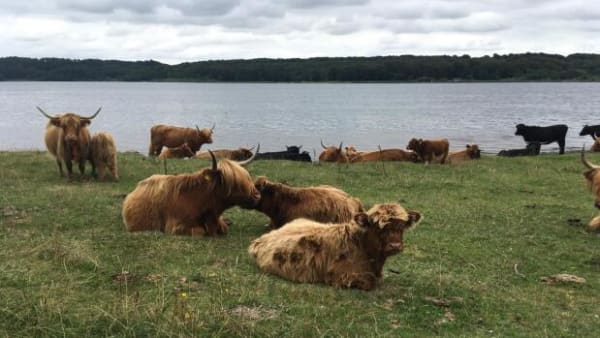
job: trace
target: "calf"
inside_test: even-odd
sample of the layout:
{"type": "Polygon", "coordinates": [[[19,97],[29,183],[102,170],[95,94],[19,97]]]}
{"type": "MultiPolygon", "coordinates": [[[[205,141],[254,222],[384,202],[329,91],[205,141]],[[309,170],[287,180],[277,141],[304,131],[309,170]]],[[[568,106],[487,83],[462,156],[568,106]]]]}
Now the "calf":
{"type": "Polygon", "coordinates": [[[91,148],[90,157],[92,165],[92,175],[96,176],[96,168],[98,172],[97,178],[103,181],[106,173],[106,168],[108,168],[112,177],[115,181],[119,180],[118,170],[117,169],[116,148],[114,140],[111,134],[107,132],[98,132],[93,135],[91,139],[91,148]]]}
{"type": "Polygon", "coordinates": [[[557,142],[560,149],[559,154],[564,154],[566,132],[568,131],[568,126],[563,124],[542,127],[538,126],[529,126],[522,124],[517,124],[515,135],[521,135],[527,143],[537,142],[541,144],[548,144],[553,142],[557,142]]]}
{"type": "Polygon", "coordinates": [[[467,161],[480,158],[480,150],[477,144],[471,145],[466,145],[466,149],[461,151],[450,153],[448,157],[448,163],[453,164],[461,163],[467,161]]]}
{"type": "Polygon", "coordinates": [[[298,219],[253,241],[248,250],[258,266],[262,270],[296,282],[323,283],[340,288],[357,288],[367,290],[373,289],[382,275],[382,270],[387,257],[399,253],[403,250],[403,232],[419,222],[421,218],[420,212],[406,210],[399,204],[376,204],[367,213],[362,212],[355,215],[352,221],[334,224],[326,224],[304,219],[298,219]]]}
{"type": "Polygon", "coordinates": [[[449,150],[449,141],[445,139],[427,140],[412,138],[409,142],[407,146],[407,150],[413,150],[417,154],[419,158],[427,164],[435,161],[444,164],[448,156],[449,150]]]}
{"type": "Polygon", "coordinates": [[[194,157],[195,153],[194,152],[189,146],[186,142],[181,145],[176,147],[171,148],[167,148],[169,147],[163,149],[158,157],[161,158],[189,158],[194,157]]]}
{"type": "Polygon", "coordinates": [[[540,143],[536,142],[533,142],[526,145],[526,148],[522,149],[515,149],[501,150],[498,154],[498,156],[512,157],[523,156],[535,156],[540,154],[540,147],[541,149],[540,143]]]}
{"type": "Polygon", "coordinates": [[[334,223],[350,221],[354,214],[363,211],[363,206],[359,199],[352,197],[342,190],[329,186],[305,187],[307,188],[293,187],[280,183],[271,182],[265,177],[258,177],[255,181],[255,186],[262,196],[255,209],[264,213],[270,218],[270,225],[272,229],[279,228],[284,224],[298,218],[305,218],[325,223],[330,222],[334,223]]]}

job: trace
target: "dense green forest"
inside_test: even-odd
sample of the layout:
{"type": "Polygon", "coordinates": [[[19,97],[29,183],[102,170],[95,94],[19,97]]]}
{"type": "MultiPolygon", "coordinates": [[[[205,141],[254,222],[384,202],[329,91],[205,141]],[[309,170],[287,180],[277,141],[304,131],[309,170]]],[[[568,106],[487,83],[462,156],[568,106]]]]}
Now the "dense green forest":
{"type": "Polygon", "coordinates": [[[348,82],[377,81],[381,82],[450,81],[600,81],[600,54],[572,54],[567,56],[537,53],[526,53],[477,57],[464,56],[416,56],[410,55],[370,57],[324,57],[304,59],[264,59],[203,61],[170,65],[154,61],[140,61],[134,62],[91,59],[80,60],[74,59],[5,57],[0,59],[0,80],[85,81],[234,81],[288,82],[348,82]]]}

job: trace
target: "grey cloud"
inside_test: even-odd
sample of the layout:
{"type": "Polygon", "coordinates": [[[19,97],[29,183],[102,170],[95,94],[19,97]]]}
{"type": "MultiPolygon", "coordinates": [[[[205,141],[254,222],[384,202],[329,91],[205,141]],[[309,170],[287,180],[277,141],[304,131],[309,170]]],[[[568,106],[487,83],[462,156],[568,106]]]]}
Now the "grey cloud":
{"type": "Polygon", "coordinates": [[[287,5],[293,8],[300,8],[304,9],[311,8],[327,7],[338,6],[353,6],[364,5],[370,2],[370,0],[283,0],[282,3],[287,5]]]}
{"type": "Polygon", "coordinates": [[[169,1],[147,0],[97,0],[84,2],[75,0],[58,0],[57,4],[59,9],[75,11],[91,14],[109,14],[124,10],[134,14],[143,15],[151,14],[155,12],[157,8],[162,7],[169,8],[179,12],[184,16],[204,16],[223,15],[228,13],[240,4],[240,0],[203,0],[199,1],[187,0],[173,0],[169,1]]]}

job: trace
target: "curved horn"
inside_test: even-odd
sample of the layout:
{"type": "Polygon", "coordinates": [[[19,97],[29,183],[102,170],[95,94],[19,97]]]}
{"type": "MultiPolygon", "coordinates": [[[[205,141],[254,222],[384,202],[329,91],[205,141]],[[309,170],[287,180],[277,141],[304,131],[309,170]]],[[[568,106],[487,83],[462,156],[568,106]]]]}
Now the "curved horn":
{"type": "Polygon", "coordinates": [[[195,125],[197,131],[200,132],[200,127],[199,129],[198,125],[195,125]]]}
{"type": "Polygon", "coordinates": [[[216,126],[216,123],[213,123],[213,126],[210,128],[211,132],[213,131],[216,126]]]}
{"type": "Polygon", "coordinates": [[[255,153],[249,158],[243,161],[236,162],[240,165],[243,166],[245,166],[249,164],[254,160],[256,156],[259,152],[260,148],[260,142],[257,146],[255,153]]]}
{"type": "Polygon", "coordinates": [[[102,107],[99,107],[98,109],[92,116],[88,117],[84,117],[82,116],[83,119],[90,119],[90,120],[95,118],[98,114],[101,111],[102,107]]]}
{"type": "Polygon", "coordinates": [[[53,117],[49,115],[38,106],[36,106],[37,110],[41,112],[43,115],[49,119],[52,119],[53,117]]]}
{"type": "Polygon", "coordinates": [[[327,149],[327,148],[323,143],[322,138],[321,140],[321,147],[322,145],[323,149],[327,149]]]}
{"type": "Polygon", "coordinates": [[[211,157],[212,161],[212,169],[213,171],[217,171],[217,161],[215,156],[211,150],[208,150],[209,153],[211,157]]]}
{"type": "Polygon", "coordinates": [[[341,153],[342,150],[343,140],[341,143],[340,141],[339,149],[338,149],[341,153]]]}
{"type": "Polygon", "coordinates": [[[591,135],[595,142],[598,142],[598,138],[593,132],[591,135]]]}
{"type": "Polygon", "coordinates": [[[587,168],[592,169],[596,169],[600,168],[600,166],[595,165],[590,162],[585,157],[585,144],[582,148],[581,153],[581,160],[582,162],[587,168]]]}

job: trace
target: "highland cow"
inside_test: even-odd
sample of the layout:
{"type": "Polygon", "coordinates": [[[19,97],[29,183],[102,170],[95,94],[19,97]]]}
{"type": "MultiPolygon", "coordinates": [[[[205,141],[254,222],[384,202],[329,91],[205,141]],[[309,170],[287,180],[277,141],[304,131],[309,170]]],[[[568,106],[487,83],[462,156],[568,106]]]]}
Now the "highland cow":
{"type": "Polygon", "coordinates": [[[478,145],[474,144],[472,145],[466,145],[466,149],[461,151],[455,152],[450,153],[448,157],[448,163],[453,164],[461,163],[467,161],[481,158],[480,151],[478,145]]]}
{"type": "Polygon", "coordinates": [[[409,142],[407,146],[407,150],[412,150],[418,155],[419,159],[423,161],[427,164],[434,162],[445,163],[449,153],[449,143],[447,139],[430,140],[426,140],[413,138],[409,142]]]}
{"type": "MultiPolygon", "coordinates": [[[[213,150],[212,152],[217,159],[227,159],[235,161],[243,161],[249,158],[253,155],[252,153],[253,147],[249,149],[241,147],[237,149],[227,149],[213,150]]],[[[200,159],[206,159],[206,160],[210,159],[210,154],[207,152],[200,152],[193,158],[200,159]]],[[[258,153],[256,159],[258,159],[259,155],[258,153]]]]}
{"type": "Polygon", "coordinates": [[[200,129],[196,125],[196,129],[172,126],[168,125],[156,125],[151,128],[151,139],[149,149],[149,156],[156,156],[160,154],[163,147],[174,148],[180,146],[186,142],[194,154],[200,149],[203,144],[209,144],[213,143],[212,136],[215,126],[209,129],[208,128],[200,129]]]}
{"type": "Polygon", "coordinates": [[[595,202],[594,204],[596,208],[600,208],[600,166],[593,164],[585,158],[585,150],[582,146],[581,155],[581,160],[584,165],[588,170],[583,174],[587,181],[589,187],[595,196],[595,202]]]}
{"type": "Polygon", "coordinates": [[[411,151],[407,151],[400,149],[384,149],[373,151],[353,151],[354,147],[347,147],[346,152],[348,155],[350,163],[368,162],[381,161],[407,161],[416,162],[418,161],[418,157],[415,152],[411,151]]]}
{"type": "Polygon", "coordinates": [[[96,177],[96,169],[97,171],[99,180],[103,181],[105,177],[107,167],[110,172],[114,180],[118,182],[119,178],[117,164],[116,152],[117,152],[114,140],[111,134],[107,132],[99,132],[94,134],[91,140],[91,146],[90,157],[92,165],[92,174],[96,177]]]}
{"type": "Polygon", "coordinates": [[[240,163],[222,159],[218,164],[216,158],[212,155],[212,168],[206,168],[190,174],[168,175],[154,175],[139,182],[137,186],[124,200],[122,214],[127,230],[132,231],[160,231],[168,234],[202,236],[213,236],[217,234],[227,234],[228,226],[222,218],[222,212],[231,207],[237,205],[243,208],[254,208],[260,199],[260,194],[254,186],[252,179],[247,171],[242,166],[251,162],[254,157],[240,163]]]}
{"type": "Polygon", "coordinates": [[[271,182],[265,177],[258,177],[255,181],[255,186],[262,196],[255,209],[267,215],[270,219],[270,225],[272,229],[278,228],[291,221],[298,218],[304,218],[325,223],[336,223],[347,222],[351,220],[354,214],[363,211],[363,206],[359,199],[352,197],[345,192],[337,188],[329,186],[305,187],[293,187],[280,183],[271,182]]]}
{"type": "Polygon", "coordinates": [[[72,161],[78,162],[79,171],[83,176],[85,169],[85,162],[89,159],[90,145],[91,138],[88,127],[100,111],[101,107],[91,116],[85,117],[72,113],[61,114],[54,116],[50,116],[39,107],[35,107],[49,120],[45,130],[45,143],[48,150],[55,158],[59,171],[61,177],[64,176],[63,167],[63,162],[67,169],[67,174],[70,179],[72,176],[72,161]]]}
{"type": "Polygon", "coordinates": [[[161,158],[190,158],[195,156],[195,153],[193,151],[185,141],[183,144],[177,147],[172,148],[168,148],[168,147],[163,149],[158,157],[161,158]]]}
{"type": "Polygon", "coordinates": [[[325,146],[321,139],[321,145],[324,149],[319,156],[319,162],[327,162],[348,163],[349,161],[348,157],[342,149],[343,142],[340,143],[339,147],[331,146],[325,146]]]}
{"type": "Polygon", "coordinates": [[[405,210],[400,204],[377,204],[365,213],[361,212],[355,215],[353,221],[335,224],[326,224],[304,219],[298,219],[262,236],[251,243],[248,251],[261,270],[293,281],[307,283],[323,283],[341,288],[357,288],[367,290],[373,289],[381,278],[383,266],[387,258],[403,250],[403,232],[420,222],[421,216],[418,212],[405,210]]]}

